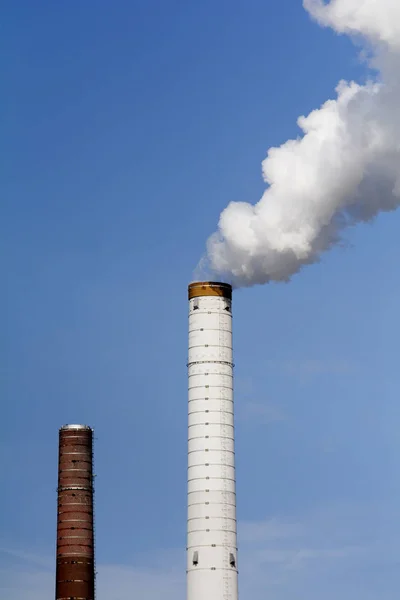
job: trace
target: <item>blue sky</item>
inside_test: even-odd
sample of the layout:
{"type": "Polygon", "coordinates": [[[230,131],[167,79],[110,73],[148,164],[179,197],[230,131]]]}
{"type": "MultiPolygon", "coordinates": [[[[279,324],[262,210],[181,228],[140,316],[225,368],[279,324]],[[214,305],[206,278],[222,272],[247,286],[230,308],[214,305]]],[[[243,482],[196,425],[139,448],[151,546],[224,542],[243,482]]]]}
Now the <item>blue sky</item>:
{"type": "MultiPolygon", "coordinates": [[[[3,318],[1,395],[4,399],[0,481],[0,600],[52,598],[54,583],[58,427],[67,422],[85,422],[95,427],[96,525],[99,600],[128,598],[183,600],[185,581],[187,284],[223,209],[230,200],[257,201],[262,194],[261,163],[268,148],[298,135],[296,120],[332,96],[340,78],[363,80],[366,74],[350,41],[312,23],[298,0],[170,1],[59,2],[22,0],[4,4],[0,59],[4,86],[1,101],[3,114],[0,241],[4,291],[0,299],[3,318]]],[[[400,482],[398,468],[400,416],[398,397],[399,215],[395,213],[348,232],[346,246],[335,249],[285,285],[272,285],[237,291],[234,298],[237,432],[237,462],[241,597],[256,600],[344,599],[387,600],[397,597],[400,482]]]]}

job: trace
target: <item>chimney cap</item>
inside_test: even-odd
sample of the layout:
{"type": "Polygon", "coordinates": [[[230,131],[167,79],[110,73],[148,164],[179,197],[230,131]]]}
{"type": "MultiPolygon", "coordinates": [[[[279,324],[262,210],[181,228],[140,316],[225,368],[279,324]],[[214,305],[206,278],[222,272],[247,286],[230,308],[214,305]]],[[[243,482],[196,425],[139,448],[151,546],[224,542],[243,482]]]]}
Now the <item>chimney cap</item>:
{"type": "Polygon", "coordinates": [[[60,430],[91,430],[91,427],[88,426],[83,424],[66,424],[61,427],[60,430]]]}
{"type": "Polygon", "coordinates": [[[205,296],[211,296],[222,297],[231,300],[232,298],[232,286],[227,283],[211,281],[205,281],[203,282],[193,282],[189,284],[188,289],[188,294],[189,300],[196,297],[205,296]]]}

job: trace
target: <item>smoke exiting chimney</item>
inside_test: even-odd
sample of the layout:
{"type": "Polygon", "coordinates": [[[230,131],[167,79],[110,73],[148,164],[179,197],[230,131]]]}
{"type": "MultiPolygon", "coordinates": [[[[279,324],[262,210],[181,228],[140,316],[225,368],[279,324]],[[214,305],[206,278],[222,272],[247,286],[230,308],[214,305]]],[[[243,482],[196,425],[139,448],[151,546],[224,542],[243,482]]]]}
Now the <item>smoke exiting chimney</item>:
{"type": "Polygon", "coordinates": [[[237,600],[238,593],[234,433],[232,337],[231,285],[206,281],[189,284],[188,428],[188,511],[187,534],[187,600],[237,600]]]}
{"type": "Polygon", "coordinates": [[[303,0],[303,6],[318,23],[354,37],[364,45],[372,66],[365,84],[341,81],[336,90],[338,95],[307,115],[299,117],[298,122],[302,135],[270,150],[261,167],[267,188],[259,203],[231,202],[220,216],[217,232],[208,239],[206,259],[199,265],[238,286],[248,286],[274,281],[286,281],[305,265],[318,261],[322,253],[341,241],[344,229],[357,223],[368,221],[384,211],[392,211],[400,205],[400,2],[396,0],[303,0]]]}
{"type": "Polygon", "coordinates": [[[83,425],[65,425],[59,431],[58,501],[57,524],[56,587],[55,600],[94,600],[95,594],[93,504],[93,432],[90,427],[83,425]]]}

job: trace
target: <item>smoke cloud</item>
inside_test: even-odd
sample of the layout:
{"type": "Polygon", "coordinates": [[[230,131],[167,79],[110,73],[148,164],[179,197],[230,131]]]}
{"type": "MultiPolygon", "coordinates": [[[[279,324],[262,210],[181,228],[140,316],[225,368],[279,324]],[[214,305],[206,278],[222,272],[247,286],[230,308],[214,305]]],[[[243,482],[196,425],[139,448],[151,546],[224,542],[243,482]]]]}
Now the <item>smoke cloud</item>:
{"type": "Polygon", "coordinates": [[[213,273],[232,282],[237,287],[276,281],[286,281],[304,266],[317,261],[322,253],[341,241],[342,232],[348,226],[373,219],[379,212],[395,210],[400,205],[400,0],[312,0],[303,0],[303,6],[318,23],[361,40],[370,53],[371,78],[365,85],[343,81],[336,88],[337,99],[329,100],[318,109],[297,119],[303,135],[297,139],[288,141],[278,148],[271,148],[262,164],[263,177],[268,186],[260,201],[254,205],[244,202],[232,202],[221,214],[217,231],[208,239],[206,262],[213,273]]]}

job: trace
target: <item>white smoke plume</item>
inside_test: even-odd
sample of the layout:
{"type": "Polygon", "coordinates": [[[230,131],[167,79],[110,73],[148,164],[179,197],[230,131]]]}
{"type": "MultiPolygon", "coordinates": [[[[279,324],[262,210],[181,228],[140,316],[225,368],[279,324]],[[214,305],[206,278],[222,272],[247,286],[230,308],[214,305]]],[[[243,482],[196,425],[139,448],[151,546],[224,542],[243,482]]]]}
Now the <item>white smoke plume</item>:
{"type": "Polygon", "coordinates": [[[336,89],[337,97],[297,121],[304,134],[300,138],[288,141],[278,148],[271,148],[262,164],[263,177],[268,186],[260,201],[254,205],[244,202],[233,202],[221,213],[218,229],[208,240],[206,262],[213,273],[239,287],[275,281],[286,281],[306,264],[316,262],[322,253],[341,240],[342,230],[358,222],[372,220],[379,212],[395,210],[400,204],[400,0],[311,0],[303,0],[303,6],[317,22],[363,41],[372,55],[371,80],[364,85],[342,81],[336,89]]]}

